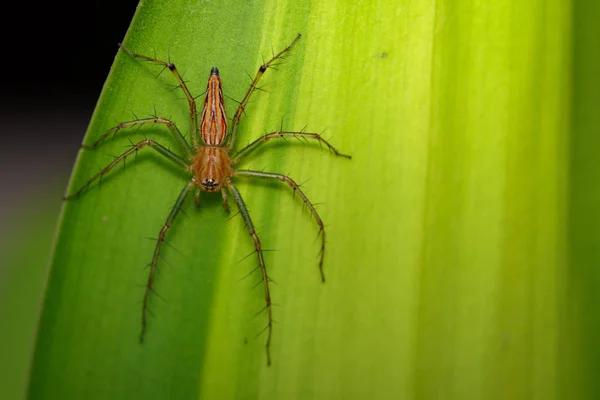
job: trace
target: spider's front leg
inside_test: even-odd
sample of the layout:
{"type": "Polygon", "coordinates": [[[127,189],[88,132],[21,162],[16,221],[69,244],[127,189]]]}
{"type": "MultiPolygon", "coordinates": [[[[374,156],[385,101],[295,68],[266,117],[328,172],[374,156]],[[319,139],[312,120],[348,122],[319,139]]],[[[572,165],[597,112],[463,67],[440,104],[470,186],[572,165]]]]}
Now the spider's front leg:
{"type": "Polygon", "coordinates": [[[316,210],[314,206],[308,198],[303,192],[297,183],[286,175],[259,171],[245,170],[235,170],[235,176],[241,176],[254,177],[266,179],[275,179],[286,183],[293,191],[299,195],[312,214],[319,228],[319,235],[321,238],[321,245],[318,265],[322,281],[325,282],[325,278],[323,268],[325,250],[326,236],[323,222],[316,210]]]}
{"type": "Polygon", "coordinates": [[[163,156],[181,167],[187,169],[189,165],[188,162],[158,143],[151,139],[147,139],[140,142],[133,146],[128,150],[119,156],[113,161],[85,183],[74,193],[65,197],[64,200],[69,200],[77,197],[95,181],[108,173],[113,168],[130,155],[147,146],[149,146],[163,156]]]}
{"type": "Polygon", "coordinates": [[[156,265],[158,261],[162,245],[165,240],[166,234],[180,210],[187,196],[190,192],[195,184],[195,180],[191,179],[183,189],[177,199],[165,223],[160,231],[152,260],[150,264],[150,271],[143,299],[142,322],[142,329],[140,335],[140,342],[143,342],[147,326],[148,301],[150,296],[153,291],[153,286],[155,278],[155,274],[157,270],[156,265]]]}
{"type": "Polygon", "coordinates": [[[222,188],[221,191],[223,203],[223,208],[226,213],[229,213],[229,208],[227,194],[225,188],[222,188]]]}
{"type": "Polygon", "coordinates": [[[247,208],[244,201],[236,187],[230,182],[227,185],[236,202],[239,210],[244,220],[247,229],[254,242],[263,284],[265,300],[265,310],[267,314],[267,325],[265,329],[267,330],[267,338],[265,346],[266,347],[267,365],[271,365],[270,347],[273,323],[272,310],[272,303],[270,293],[269,282],[270,280],[267,274],[266,266],[264,260],[262,246],[253,224],[247,208]]]}
{"type": "MultiPolygon", "coordinates": [[[[225,188],[222,188],[221,191],[223,202],[223,206],[224,210],[228,213],[229,211],[229,207],[228,203],[227,194],[225,188]]],[[[201,191],[199,187],[198,187],[195,192],[194,200],[195,202],[196,207],[200,207],[200,193],[201,191]]]]}

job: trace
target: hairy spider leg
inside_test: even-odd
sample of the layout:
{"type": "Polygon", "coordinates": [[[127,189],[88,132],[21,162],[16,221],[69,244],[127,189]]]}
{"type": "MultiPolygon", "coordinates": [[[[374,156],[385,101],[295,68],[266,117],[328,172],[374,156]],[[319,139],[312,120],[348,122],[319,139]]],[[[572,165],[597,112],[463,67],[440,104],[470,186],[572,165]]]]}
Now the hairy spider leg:
{"type": "Polygon", "coordinates": [[[265,329],[267,330],[267,338],[265,346],[267,357],[267,365],[271,365],[270,347],[272,334],[273,321],[272,312],[272,304],[269,286],[269,278],[267,272],[260,240],[257,234],[244,201],[241,195],[235,186],[230,182],[228,182],[227,186],[231,192],[237,204],[239,210],[244,220],[247,229],[254,242],[256,252],[258,259],[263,284],[265,301],[266,304],[264,309],[267,314],[267,325],[265,329]]]}
{"type": "Polygon", "coordinates": [[[160,230],[150,268],[149,275],[143,299],[142,322],[142,329],[140,335],[140,342],[143,342],[147,325],[147,318],[148,302],[150,295],[153,291],[153,286],[156,270],[156,266],[160,253],[161,248],[166,234],[180,210],[185,199],[192,189],[195,184],[196,184],[195,179],[191,179],[186,185],[180,193],[164,225],[160,230]]]}
{"type": "Polygon", "coordinates": [[[229,208],[227,194],[225,188],[222,188],[221,191],[223,203],[223,207],[225,211],[225,212],[229,212],[229,208]]]}
{"type": "Polygon", "coordinates": [[[178,87],[182,89],[188,101],[190,114],[190,134],[192,147],[196,147],[200,142],[200,134],[198,125],[197,108],[194,97],[192,96],[183,79],[179,73],[175,65],[169,61],[164,61],[154,58],[138,54],[133,52],[119,43],[119,46],[126,52],[133,57],[159,65],[169,69],[172,72],[179,84],[178,87]]]}
{"type": "Polygon", "coordinates": [[[272,139],[277,139],[279,138],[284,139],[287,137],[291,137],[317,140],[321,144],[325,144],[325,146],[337,156],[339,156],[351,159],[352,156],[341,153],[318,133],[294,132],[280,131],[265,134],[236,153],[232,158],[234,162],[238,162],[261,145],[272,139]]]}
{"type": "Polygon", "coordinates": [[[319,255],[319,261],[318,266],[320,273],[322,282],[325,282],[325,277],[323,267],[325,251],[326,235],[323,222],[314,206],[295,181],[286,175],[274,173],[248,170],[237,170],[234,176],[240,176],[255,177],[267,179],[275,179],[287,183],[294,193],[298,193],[304,203],[309,209],[315,220],[319,228],[319,235],[321,239],[321,245],[319,255]]]}
{"type": "MultiPolygon", "coordinates": [[[[223,203],[223,208],[227,213],[229,212],[229,208],[227,195],[226,191],[224,187],[222,187],[221,190],[222,197],[223,203]]],[[[201,190],[199,186],[197,186],[195,192],[194,199],[196,207],[200,207],[200,196],[201,190]]]]}
{"type": "Polygon", "coordinates": [[[237,130],[241,118],[252,94],[257,88],[257,84],[266,70],[278,59],[282,58],[283,55],[290,50],[295,43],[300,39],[301,35],[300,32],[291,43],[283,50],[274,56],[268,61],[260,66],[248,90],[243,99],[240,103],[233,117],[231,131],[227,146],[230,150],[234,148],[237,130]]]}
{"type": "Polygon", "coordinates": [[[64,199],[67,200],[77,197],[95,181],[106,174],[120,162],[125,160],[130,155],[147,146],[149,146],[166,158],[178,165],[187,169],[189,165],[188,162],[155,141],[150,139],[146,139],[134,145],[128,150],[116,158],[109,164],[85,183],[73,194],[65,197],[64,199]]]}
{"type": "Polygon", "coordinates": [[[194,199],[195,205],[198,209],[200,206],[200,196],[201,190],[199,186],[197,186],[195,190],[194,199]]]}
{"type": "Polygon", "coordinates": [[[95,148],[110,136],[114,135],[119,131],[128,127],[148,125],[161,124],[165,125],[170,131],[179,147],[184,153],[187,159],[191,159],[192,155],[192,150],[186,140],[173,122],[167,119],[159,117],[153,117],[151,118],[146,118],[123,122],[110,129],[96,140],[96,141],[89,145],[84,144],[81,148],[91,149],[95,148]]]}

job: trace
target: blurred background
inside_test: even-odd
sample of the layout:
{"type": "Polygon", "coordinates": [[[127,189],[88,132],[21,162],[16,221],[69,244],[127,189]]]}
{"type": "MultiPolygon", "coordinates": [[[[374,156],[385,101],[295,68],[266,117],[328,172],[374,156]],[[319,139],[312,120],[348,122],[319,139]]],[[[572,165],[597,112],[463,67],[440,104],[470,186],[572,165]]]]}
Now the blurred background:
{"type": "MultiPolygon", "coordinates": [[[[0,179],[3,183],[0,196],[0,356],[0,386],[5,399],[17,398],[25,383],[44,277],[62,197],[82,139],[117,50],[117,43],[122,41],[139,0],[82,1],[75,6],[68,2],[11,2],[2,8],[3,84],[0,90],[0,179]]],[[[587,359],[581,370],[590,375],[583,377],[582,393],[600,392],[600,384],[593,372],[600,363],[600,348],[597,344],[600,321],[597,311],[600,278],[596,262],[599,258],[598,233],[598,172],[597,164],[599,79],[595,79],[600,61],[597,17],[600,13],[600,1],[572,2],[572,73],[571,82],[572,130],[569,146],[568,197],[569,253],[569,294],[579,296],[564,313],[583,325],[579,327],[587,359]]],[[[527,20],[528,14],[515,14],[527,20]]]]}
{"type": "Polygon", "coordinates": [[[136,8],[137,0],[83,2],[74,7],[68,2],[41,2],[34,7],[28,2],[12,2],[3,8],[3,21],[9,21],[0,27],[4,40],[2,45],[4,56],[4,80],[0,94],[0,118],[2,137],[0,149],[0,180],[4,183],[0,200],[0,230],[3,238],[8,234],[6,221],[27,205],[38,206],[41,201],[51,200],[39,195],[45,191],[64,188],[78,149],[96,102],[117,50],[117,43],[122,40],[136,8]]]}
{"type": "Polygon", "coordinates": [[[0,352],[4,361],[0,365],[0,386],[7,398],[18,398],[27,375],[28,358],[31,348],[44,278],[63,194],[81,142],[111,65],[136,9],[137,0],[69,2],[10,2],[2,7],[3,23],[0,27],[3,55],[3,80],[0,92],[0,180],[2,187],[0,194],[0,352]]]}

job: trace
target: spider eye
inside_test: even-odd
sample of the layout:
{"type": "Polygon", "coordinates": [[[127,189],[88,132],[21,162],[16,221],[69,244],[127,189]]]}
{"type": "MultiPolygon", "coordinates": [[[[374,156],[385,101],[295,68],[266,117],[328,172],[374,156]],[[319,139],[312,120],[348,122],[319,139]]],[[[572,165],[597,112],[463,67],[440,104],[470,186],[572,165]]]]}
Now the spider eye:
{"type": "Polygon", "coordinates": [[[218,186],[219,186],[219,182],[216,180],[212,178],[207,178],[202,181],[202,184],[205,189],[205,190],[210,192],[215,191],[218,186]]]}

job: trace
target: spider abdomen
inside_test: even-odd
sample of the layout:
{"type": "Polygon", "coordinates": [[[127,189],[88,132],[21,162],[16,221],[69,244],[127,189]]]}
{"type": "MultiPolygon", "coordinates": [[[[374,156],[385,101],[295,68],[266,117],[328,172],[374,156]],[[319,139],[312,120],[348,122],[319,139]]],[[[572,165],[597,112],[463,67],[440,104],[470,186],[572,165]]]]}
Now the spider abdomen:
{"type": "Polygon", "coordinates": [[[226,137],[228,126],[221,81],[219,76],[219,72],[217,68],[213,67],[208,81],[207,90],[207,94],[205,100],[200,123],[200,128],[202,139],[205,145],[210,146],[222,146],[226,137]]]}

